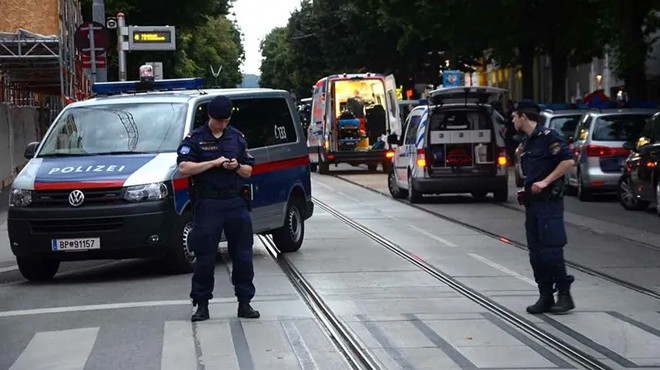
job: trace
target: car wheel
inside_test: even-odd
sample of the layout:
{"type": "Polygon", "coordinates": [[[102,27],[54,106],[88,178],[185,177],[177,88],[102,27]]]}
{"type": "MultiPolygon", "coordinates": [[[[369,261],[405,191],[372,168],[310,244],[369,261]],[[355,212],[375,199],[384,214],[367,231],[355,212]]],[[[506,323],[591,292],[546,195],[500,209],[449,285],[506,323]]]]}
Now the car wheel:
{"type": "Polygon", "coordinates": [[[316,163],[310,163],[310,171],[313,172],[317,172],[318,166],[318,164],[316,163]]]}
{"type": "Polygon", "coordinates": [[[283,226],[272,233],[274,243],[281,252],[285,253],[298,251],[301,247],[304,237],[304,223],[302,202],[297,200],[296,198],[292,198],[288,203],[283,226]]]}
{"type": "Polygon", "coordinates": [[[329,170],[330,165],[329,164],[327,161],[321,161],[319,164],[319,173],[322,174],[329,174],[330,171],[329,170]]]}
{"type": "Polygon", "coordinates": [[[396,174],[393,168],[391,168],[388,175],[388,187],[389,191],[393,198],[401,199],[406,197],[407,196],[407,192],[406,190],[399,187],[396,181],[396,174]]]}
{"type": "Polygon", "coordinates": [[[621,205],[628,210],[642,210],[647,208],[650,203],[636,198],[633,189],[633,184],[631,178],[628,176],[623,176],[619,181],[617,194],[621,205]]]}
{"type": "Polygon", "coordinates": [[[408,201],[411,203],[419,203],[421,202],[424,194],[414,189],[411,175],[409,172],[408,177],[408,201]]]}
{"type": "Polygon", "coordinates": [[[377,165],[375,164],[368,164],[367,167],[369,172],[376,172],[377,168],[377,165]]]}
{"type": "Polygon", "coordinates": [[[382,164],[383,173],[387,173],[389,174],[393,167],[392,162],[388,161],[383,161],[382,164]]]}
{"type": "Polygon", "coordinates": [[[583,182],[583,178],[582,177],[581,172],[578,172],[577,183],[577,195],[579,200],[582,201],[590,201],[592,198],[592,194],[591,190],[585,187],[583,182]]]}
{"type": "Polygon", "coordinates": [[[477,200],[482,201],[486,198],[487,194],[487,192],[485,191],[475,191],[471,192],[472,197],[476,199],[477,200]]]}
{"type": "Polygon", "coordinates": [[[172,245],[169,246],[169,250],[165,257],[164,256],[163,264],[167,272],[172,273],[187,273],[192,272],[195,261],[195,256],[189,242],[191,232],[193,228],[192,214],[190,211],[186,211],[177,221],[175,236],[172,245]]]}
{"type": "Polygon", "coordinates": [[[569,182],[568,174],[565,174],[564,177],[564,184],[565,194],[570,195],[576,195],[576,189],[570,185],[570,180],[569,182]]]}
{"type": "Polygon", "coordinates": [[[60,261],[54,260],[41,256],[20,256],[16,258],[19,270],[23,276],[30,281],[39,282],[51,280],[59,269],[60,261]]]}

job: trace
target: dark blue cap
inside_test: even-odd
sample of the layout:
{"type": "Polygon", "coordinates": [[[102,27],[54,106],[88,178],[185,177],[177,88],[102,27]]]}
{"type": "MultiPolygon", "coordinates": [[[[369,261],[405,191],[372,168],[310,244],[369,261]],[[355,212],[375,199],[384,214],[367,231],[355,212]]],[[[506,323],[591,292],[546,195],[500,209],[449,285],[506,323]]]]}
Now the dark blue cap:
{"type": "Polygon", "coordinates": [[[522,99],[516,104],[515,108],[517,111],[524,110],[531,110],[540,111],[540,107],[533,100],[529,99],[522,99]]]}
{"type": "Polygon", "coordinates": [[[207,112],[210,117],[218,120],[222,120],[230,118],[232,113],[232,103],[230,99],[224,96],[217,96],[211,100],[208,105],[207,112]]]}

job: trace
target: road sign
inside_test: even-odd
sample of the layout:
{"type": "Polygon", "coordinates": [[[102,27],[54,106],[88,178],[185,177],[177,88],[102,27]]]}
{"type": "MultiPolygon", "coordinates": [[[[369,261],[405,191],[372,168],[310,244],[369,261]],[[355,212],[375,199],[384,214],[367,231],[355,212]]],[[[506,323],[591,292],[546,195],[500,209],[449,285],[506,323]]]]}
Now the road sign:
{"type": "MultiPolygon", "coordinates": [[[[106,58],[105,53],[103,54],[96,54],[96,68],[107,68],[106,62],[106,58]]],[[[81,61],[83,70],[84,69],[90,69],[91,67],[91,56],[88,54],[83,53],[81,56],[81,61]]]]}
{"type": "Polygon", "coordinates": [[[133,51],[148,50],[176,50],[175,30],[175,26],[152,26],[148,27],[144,26],[128,26],[128,36],[129,50],[133,51]]]}
{"type": "Polygon", "coordinates": [[[101,24],[97,22],[89,22],[89,21],[80,25],[77,29],[74,35],[74,43],[76,48],[83,53],[89,53],[90,43],[89,31],[91,26],[93,25],[94,35],[94,42],[95,50],[100,49],[107,50],[110,44],[110,37],[105,27],[101,24]],[[86,51],[83,49],[89,49],[86,51]]]}

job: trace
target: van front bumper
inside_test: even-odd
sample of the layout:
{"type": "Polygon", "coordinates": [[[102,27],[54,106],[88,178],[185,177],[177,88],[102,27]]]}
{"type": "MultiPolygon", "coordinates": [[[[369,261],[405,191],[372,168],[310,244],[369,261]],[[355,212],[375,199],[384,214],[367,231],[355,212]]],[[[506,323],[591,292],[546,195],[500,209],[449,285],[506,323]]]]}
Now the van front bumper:
{"type": "Polygon", "coordinates": [[[69,260],[141,258],[163,255],[175,237],[176,221],[170,200],[157,201],[107,206],[95,206],[75,209],[68,207],[47,208],[11,207],[8,213],[8,228],[11,250],[15,256],[45,255],[51,258],[64,261],[69,260]],[[53,239],[77,239],[79,238],[100,238],[100,248],[81,251],[52,251],[53,239]]]}

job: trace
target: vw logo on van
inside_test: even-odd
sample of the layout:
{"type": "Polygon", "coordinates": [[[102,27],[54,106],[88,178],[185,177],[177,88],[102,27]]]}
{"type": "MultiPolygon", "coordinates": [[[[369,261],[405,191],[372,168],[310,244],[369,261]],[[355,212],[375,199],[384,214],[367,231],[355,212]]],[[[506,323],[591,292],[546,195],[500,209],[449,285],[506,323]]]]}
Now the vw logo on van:
{"type": "Polygon", "coordinates": [[[82,191],[78,190],[74,190],[69,194],[68,199],[69,203],[74,207],[79,207],[77,206],[83,205],[82,204],[84,200],[84,194],[82,191]]]}

